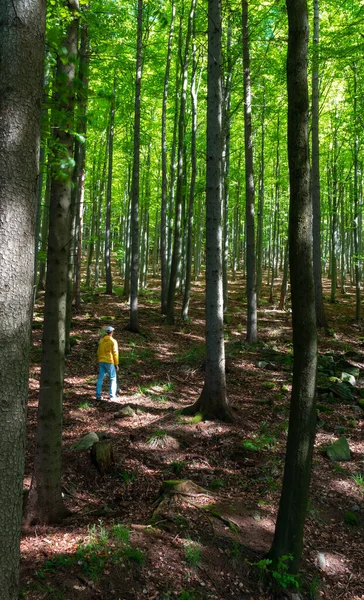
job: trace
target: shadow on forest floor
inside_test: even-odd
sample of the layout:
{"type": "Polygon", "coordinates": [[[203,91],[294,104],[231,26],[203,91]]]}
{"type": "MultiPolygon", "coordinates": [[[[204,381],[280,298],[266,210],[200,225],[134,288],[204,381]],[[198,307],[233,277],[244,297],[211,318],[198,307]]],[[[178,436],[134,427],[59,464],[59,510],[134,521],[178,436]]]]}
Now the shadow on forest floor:
{"type": "MultiPolygon", "coordinates": [[[[144,335],[134,335],[127,330],[128,308],[121,297],[87,293],[81,312],[72,318],[73,349],[67,361],[64,406],[63,464],[64,499],[74,514],[59,527],[38,528],[25,532],[22,541],[21,583],[23,599],[133,599],[228,600],[272,597],[272,592],[261,587],[258,569],[250,564],[261,560],[271,543],[279,498],[287,433],[292,364],[291,315],[263,301],[259,311],[259,343],[252,347],[244,343],[246,316],[242,281],[232,283],[225,327],[228,399],[234,413],[234,423],[207,422],[182,416],[181,409],[196,400],[203,387],[204,335],[202,282],[197,282],[191,301],[189,322],[168,327],[160,315],[158,282],[152,282],[148,290],[140,296],[140,325],[144,335]],[[120,347],[119,396],[117,402],[95,402],[96,352],[100,329],[111,323],[120,347]],[[101,476],[91,461],[89,451],[74,451],[71,445],[91,431],[105,434],[112,443],[115,464],[111,472],[101,476]],[[188,479],[203,490],[194,497],[178,496],[162,498],[163,481],[188,479]],[[119,411],[128,405],[134,414],[122,418],[119,411]]],[[[351,600],[361,599],[363,579],[364,470],[363,411],[355,395],[352,400],[329,394],[319,399],[318,423],[301,579],[303,597],[351,600]],[[353,454],[349,462],[335,463],[328,460],[324,449],[344,432],[353,454]]],[[[333,357],[331,370],[343,360],[364,371],[362,330],[353,321],[353,294],[328,307],[329,335],[319,332],[319,355],[333,357]]],[[[34,450],[36,407],[39,381],[42,304],[40,299],[36,307],[30,388],[25,486],[29,486],[34,450]]]]}

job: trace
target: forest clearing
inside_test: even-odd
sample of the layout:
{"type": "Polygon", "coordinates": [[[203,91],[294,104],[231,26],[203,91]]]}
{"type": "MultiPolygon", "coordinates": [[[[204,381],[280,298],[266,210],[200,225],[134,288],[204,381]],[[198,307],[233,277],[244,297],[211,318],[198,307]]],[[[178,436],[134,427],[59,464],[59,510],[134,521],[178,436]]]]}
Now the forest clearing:
{"type": "MultiPolygon", "coordinates": [[[[245,345],[242,333],[247,318],[241,277],[230,283],[231,291],[225,325],[227,394],[235,421],[230,424],[181,416],[181,410],[199,395],[204,384],[203,280],[193,284],[190,321],[167,326],[159,313],[159,282],[154,279],[140,297],[140,335],[128,332],[128,309],[119,295],[83,294],[82,310],[73,317],[71,334],[74,346],[68,359],[65,377],[62,492],[72,514],[59,526],[38,526],[22,534],[21,597],[29,600],[52,599],[136,599],[223,600],[286,597],[281,584],[273,591],[265,587],[263,574],[256,564],[265,557],[272,540],[282,478],[292,373],[291,315],[265,300],[269,292],[266,285],[258,314],[259,340],[255,346],[245,345]],[[112,323],[120,347],[119,394],[117,402],[95,400],[97,343],[102,329],[112,323]],[[74,444],[93,431],[111,441],[115,461],[110,472],[101,474],[92,462],[89,450],[71,449],[74,444]],[[172,480],[190,481],[201,488],[170,496],[162,496],[163,482],[172,480]],[[119,415],[126,406],[132,409],[130,416],[119,415]]],[[[324,378],[340,372],[350,365],[360,370],[351,399],[342,399],[319,386],[316,441],[302,565],[297,592],[301,598],[356,600],[363,598],[364,454],[363,427],[364,409],[359,391],[364,384],[364,336],[353,320],[354,301],[351,289],[334,304],[325,302],[331,334],[319,333],[319,371],[324,378]],[[344,462],[330,461],[325,449],[342,435],[348,440],[352,458],[344,462]]],[[[27,445],[26,487],[29,483],[32,466],[38,389],[42,304],[40,299],[34,316],[27,445]]],[[[280,581],[285,583],[283,570],[280,581]]]]}

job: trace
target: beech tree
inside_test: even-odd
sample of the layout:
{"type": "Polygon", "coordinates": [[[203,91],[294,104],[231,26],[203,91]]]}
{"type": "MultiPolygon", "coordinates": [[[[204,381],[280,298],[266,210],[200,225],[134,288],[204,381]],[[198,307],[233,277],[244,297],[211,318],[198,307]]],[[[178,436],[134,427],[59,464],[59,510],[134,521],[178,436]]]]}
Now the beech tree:
{"type": "Polygon", "coordinates": [[[205,418],[229,421],[233,419],[227,403],[226,390],[224,336],[223,309],[222,235],[222,99],[222,76],[221,65],[222,61],[221,22],[221,0],[209,0],[208,5],[208,87],[207,110],[207,146],[206,169],[206,301],[205,305],[206,315],[206,363],[205,382],[201,395],[193,405],[184,409],[183,414],[194,414],[200,411],[205,418]]]}
{"type": "Polygon", "coordinates": [[[0,288],[0,341],[0,410],[2,422],[0,440],[0,545],[0,595],[3,600],[16,600],[18,596],[19,540],[22,511],[25,431],[29,371],[29,358],[33,300],[35,233],[38,166],[45,30],[45,0],[17,1],[4,0],[1,5],[0,42],[0,269],[2,281],[0,288]]]}
{"type": "Polygon", "coordinates": [[[287,0],[289,28],[287,68],[288,108],[288,144],[290,193],[289,243],[294,363],[288,434],[283,484],[274,538],[270,553],[274,565],[283,555],[292,555],[293,559],[289,567],[292,572],[298,572],[303,546],[303,534],[309,491],[312,456],[316,425],[316,408],[315,404],[316,386],[317,346],[315,300],[312,259],[313,253],[312,228],[312,205],[310,191],[310,176],[308,130],[308,107],[307,62],[308,25],[307,0],[287,0]]]}
{"type": "Polygon", "coordinates": [[[54,143],[54,160],[50,196],[50,212],[44,320],[42,343],[42,358],[38,413],[36,451],[31,484],[26,507],[26,522],[31,523],[47,523],[58,522],[68,513],[62,501],[61,487],[62,411],[65,352],[67,293],[68,289],[68,268],[71,234],[70,208],[71,204],[71,187],[73,168],[73,140],[72,129],[74,105],[74,82],[78,41],[78,0],[73,0],[69,5],[72,16],[68,25],[63,45],[63,55],[57,57],[57,72],[54,102],[57,107],[56,120],[53,127],[54,143]]]}

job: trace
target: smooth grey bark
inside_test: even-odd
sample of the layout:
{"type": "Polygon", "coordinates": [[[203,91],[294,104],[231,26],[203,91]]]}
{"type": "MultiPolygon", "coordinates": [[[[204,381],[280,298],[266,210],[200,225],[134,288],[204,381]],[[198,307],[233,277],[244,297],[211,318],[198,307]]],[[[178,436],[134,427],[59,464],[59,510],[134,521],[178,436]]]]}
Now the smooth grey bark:
{"type": "Polygon", "coordinates": [[[142,56],[143,47],[142,42],[142,30],[143,0],[138,0],[137,19],[137,39],[136,62],[135,94],[134,117],[134,141],[133,160],[132,181],[131,204],[131,253],[130,286],[130,316],[129,327],[131,331],[136,333],[139,331],[138,316],[139,258],[139,214],[140,162],[140,127],[141,105],[142,56]]]}
{"type": "Polygon", "coordinates": [[[108,139],[108,177],[107,182],[106,205],[105,228],[105,248],[104,248],[106,283],[106,288],[105,293],[111,295],[113,292],[112,273],[111,264],[111,215],[112,193],[113,158],[114,127],[115,113],[116,76],[114,76],[113,90],[110,108],[109,136],[108,139]]]}
{"type": "Polygon", "coordinates": [[[81,23],[80,28],[79,73],[78,72],[79,85],[79,89],[77,101],[78,107],[78,115],[77,132],[79,135],[75,142],[75,181],[76,185],[75,194],[76,222],[76,231],[74,267],[74,288],[73,292],[75,309],[79,310],[81,306],[81,272],[82,250],[83,219],[84,207],[85,175],[86,151],[87,125],[88,92],[89,52],[89,45],[88,28],[86,20],[81,23]]]}
{"type": "Polygon", "coordinates": [[[51,173],[49,164],[47,164],[47,177],[46,181],[44,201],[42,221],[40,234],[41,240],[41,248],[44,258],[40,261],[38,257],[39,269],[38,282],[37,286],[37,290],[45,290],[46,264],[46,253],[48,236],[49,220],[50,189],[51,183],[51,173]]]}
{"type": "Polygon", "coordinates": [[[248,0],[242,0],[242,15],[243,49],[244,91],[244,135],[245,157],[245,178],[246,200],[246,260],[247,316],[247,328],[246,339],[248,343],[253,344],[257,342],[257,306],[255,265],[256,261],[255,252],[254,209],[255,195],[253,165],[252,130],[251,99],[250,66],[249,41],[248,12],[248,0]]]}
{"type": "Polygon", "coordinates": [[[313,212],[313,261],[315,292],[316,320],[318,327],[327,328],[327,322],[323,300],[322,291],[321,245],[321,202],[320,179],[319,127],[319,28],[320,24],[319,15],[319,0],[314,0],[314,20],[313,43],[312,74],[312,159],[311,180],[313,212]]]}
{"type": "Polygon", "coordinates": [[[224,301],[224,312],[226,312],[228,307],[228,269],[229,247],[229,211],[230,189],[230,152],[231,104],[231,90],[233,66],[231,56],[232,32],[231,24],[228,20],[227,29],[226,60],[226,74],[223,92],[223,279],[224,301]]]}
{"type": "Polygon", "coordinates": [[[168,281],[167,241],[167,198],[168,192],[167,169],[167,106],[169,82],[170,66],[171,62],[175,15],[176,11],[174,1],[172,0],[170,29],[169,33],[166,66],[164,81],[162,111],[162,140],[161,144],[162,150],[162,186],[161,209],[160,251],[161,269],[161,313],[166,315],[167,305],[168,281]]]}
{"type": "MultiPolygon", "coordinates": [[[[192,64],[191,87],[190,91],[191,99],[191,110],[192,114],[191,131],[191,176],[189,194],[189,200],[187,226],[187,238],[185,255],[186,257],[184,294],[182,306],[182,320],[185,321],[188,319],[188,314],[191,291],[192,252],[192,241],[194,218],[194,200],[196,183],[197,169],[197,149],[196,145],[197,125],[197,97],[196,76],[197,70],[196,47],[196,42],[194,37],[192,46],[193,66],[192,64]]],[[[195,34],[195,24],[193,24],[193,37],[195,34]]]]}
{"type": "Polygon", "coordinates": [[[190,43],[193,19],[197,0],[192,0],[189,13],[188,24],[186,35],[182,69],[182,75],[180,105],[178,127],[177,173],[177,184],[175,202],[175,210],[174,233],[173,248],[167,300],[167,307],[166,320],[168,324],[174,324],[174,306],[181,252],[182,205],[183,203],[183,189],[185,169],[185,162],[183,159],[185,140],[185,126],[186,104],[187,91],[188,71],[189,47],[190,43]]]}
{"type": "Polygon", "coordinates": [[[313,251],[312,228],[312,205],[310,189],[310,176],[308,130],[308,95],[307,72],[308,24],[307,0],[287,0],[289,30],[287,68],[288,104],[288,150],[290,185],[289,241],[294,363],[288,434],[283,483],[273,543],[269,554],[275,567],[280,557],[291,554],[293,558],[289,565],[289,570],[294,573],[298,571],[302,554],[304,525],[306,516],[316,424],[316,388],[317,342],[314,286],[312,261],[313,251]]]}
{"type": "Polygon", "coordinates": [[[276,154],[275,174],[274,195],[273,227],[271,264],[272,266],[271,270],[270,293],[269,300],[272,304],[274,300],[274,282],[278,272],[278,254],[279,250],[278,246],[279,234],[279,183],[280,161],[280,137],[279,133],[280,119],[280,115],[278,111],[277,123],[276,154]]]}
{"type": "Polygon", "coordinates": [[[359,236],[359,224],[361,220],[359,213],[359,187],[358,182],[359,162],[358,158],[359,154],[359,140],[358,129],[359,125],[358,120],[357,97],[357,68],[354,64],[354,103],[353,107],[354,119],[354,180],[353,185],[354,207],[353,233],[354,249],[355,279],[355,287],[356,305],[355,318],[358,323],[361,318],[361,264],[359,236]]]}
{"type": "Polygon", "coordinates": [[[287,293],[288,287],[288,282],[289,260],[289,244],[288,238],[285,247],[284,258],[283,273],[280,296],[279,307],[280,310],[284,310],[287,293]]]}
{"type": "Polygon", "coordinates": [[[256,277],[257,293],[257,303],[259,306],[259,300],[261,292],[262,282],[263,251],[263,236],[264,214],[265,175],[265,122],[266,100],[265,90],[264,88],[261,121],[261,150],[260,165],[259,182],[257,226],[257,259],[256,263],[257,273],[256,277]]]}
{"type": "Polygon", "coordinates": [[[331,233],[330,256],[331,287],[330,300],[333,304],[336,300],[337,282],[337,264],[338,242],[338,156],[339,152],[338,147],[338,113],[336,109],[334,125],[333,142],[333,147],[331,159],[332,160],[331,167],[332,202],[331,223],[331,233]]]}
{"type": "MultiPolygon", "coordinates": [[[[78,20],[74,17],[69,23],[63,46],[67,52],[57,59],[57,78],[54,101],[59,119],[57,126],[53,127],[55,159],[52,174],[46,284],[42,346],[42,356],[35,457],[31,485],[26,506],[26,520],[27,524],[59,522],[68,512],[63,503],[61,489],[62,412],[66,332],[66,319],[68,276],[68,266],[71,235],[70,210],[71,204],[71,190],[73,163],[73,151],[72,120],[74,109],[74,89],[75,67],[78,43],[78,20]]],[[[73,13],[78,9],[78,4],[71,4],[70,8],[73,13]]]]}
{"type": "Polygon", "coordinates": [[[1,275],[0,298],[0,410],[2,423],[0,441],[0,590],[1,600],[18,600],[19,543],[22,509],[26,410],[28,393],[29,363],[33,298],[36,202],[39,161],[39,146],[45,34],[45,0],[20,0],[16,3],[6,0],[1,3],[0,42],[0,269],[1,275]]]}
{"type": "Polygon", "coordinates": [[[221,38],[221,0],[209,0],[208,7],[208,81],[207,104],[207,150],[206,173],[206,299],[205,303],[206,317],[206,365],[205,382],[201,395],[193,405],[184,409],[183,414],[203,413],[204,418],[211,419],[232,420],[232,416],[228,406],[226,392],[223,305],[222,245],[222,78],[221,67],[222,63],[221,38]]]}
{"type": "Polygon", "coordinates": [[[100,270],[100,257],[102,253],[102,238],[103,206],[104,194],[106,178],[106,174],[108,154],[108,142],[109,136],[107,136],[107,140],[105,146],[105,151],[101,179],[98,186],[98,202],[96,222],[96,241],[95,260],[94,283],[95,288],[97,289],[99,284],[100,270]]]}

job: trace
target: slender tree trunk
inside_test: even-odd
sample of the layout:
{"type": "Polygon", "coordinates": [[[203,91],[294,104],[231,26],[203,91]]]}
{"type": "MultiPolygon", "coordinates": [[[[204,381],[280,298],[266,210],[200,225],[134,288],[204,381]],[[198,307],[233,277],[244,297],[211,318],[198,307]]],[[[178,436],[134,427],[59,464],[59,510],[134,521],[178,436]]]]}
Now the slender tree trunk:
{"type": "Polygon", "coordinates": [[[19,546],[22,509],[26,410],[27,405],[34,274],[35,222],[39,157],[39,146],[45,34],[45,2],[41,0],[26,1],[20,0],[15,3],[11,1],[4,1],[1,6],[0,41],[0,268],[1,275],[0,296],[0,391],[0,411],[1,417],[0,454],[1,467],[0,486],[0,593],[2,600],[18,600],[19,546]]]}
{"type": "MultiPolygon", "coordinates": [[[[27,501],[26,512],[26,523],[51,523],[60,521],[67,512],[62,500],[61,485],[62,408],[64,375],[67,293],[69,252],[71,236],[70,219],[73,146],[72,126],[70,127],[74,110],[74,96],[75,58],[77,54],[78,20],[74,17],[69,24],[63,46],[68,51],[57,62],[57,81],[55,97],[55,104],[59,118],[58,127],[54,127],[54,148],[57,158],[53,167],[51,190],[47,269],[42,346],[42,357],[35,459],[30,490],[27,501]],[[61,168],[67,161],[68,169],[61,168]]],[[[74,4],[70,7],[72,12],[78,9],[78,5],[74,4]]]]}
{"type": "Polygon", "coordinates": [[[316,408],[315,403],[316,383],[317,347],[315,302],[312,259],[312,204],[310,190],[310,173],[308,143],[308,96],[307,73],[308,19],[306,0],[287,0],[289,31],[287,71],[288,93],[288,149],[290,180],[290,207],[289,230],[290,264],[294,362],[292,392],[283,485],[273,543],[270,553],[274,566],[281,556],[292,554],[293,559],[289,566],[289,570],[295,573],[299,568],[303,544],[303,533],[307,507],[311,472],[311,466],[316,424],[316,408]]]}
{"type": "Polygon", "coordinates": [[[197,123],[197,100],[196,77],[197,68],[196,51],[196,42],[193,38],[193,61],[191,85],[192,116],[191,133],[191,178],[189,194],[189,202],[187,227],[186,262],[186,270],[184,296],[182,307],[182,320],[185,321],[188,319],[188,314],[191,291],[192,252],[192,242],[194,215],[194,202],[197,167],[197,152],[196,145],[197,123]]]}
{"type": "Polygon", "coordinates": [[[336,300],[337,282],[337,261],[338,215],[338,178],[337,173],[338,151],[338,127],[337,123],[338,119],[338,115],[336,110],[335,120],[332,159],[332,217],[331,240],[331,295],[330,299],[333,304],[336,300]]]}
{"type": "Polygon", "coordinates": [[[167,309],[168,277],[167,248],[167,194],[168,190],[167,181],[167,106],[170,68],[172,52],[172,44],[174,31],[175,7],[174,0],[172,0],[172,11],[169,35],[168,44],[166,68],[164,82],[162,116],[162,188],[161,211],[161,230],[160,241],[161,263],[161,313],[165,316],[167,309]]]}
{"type": "Polygon", "coordinates": [[[266,102],[265,91],[264,89],[261,122],[261,127],[262,131],[261,136],[261,157],[260,166],[259,187],[258,210],[257,244],[257,303],[258,305],[261,292],[262,282],[262,272],[263,250],[263,235],[264,213],[264,195],[265,173],[265,118],[266,102]]]}
{"type": "Polygon", "coordinates": [[[46,264],[46,258],[47,246],[49,223],[49,212],[50,198],[51,176],[51,172],[50,167],[51,166],[47,165],[47,176],[45,192],[44,200],[43,215],[41,229],[41,249],[43,254],[43,258],[40,262],[38,282],[38,290],[45,290],[46,264]]]}
{"type": "Polygon", "coordinates": [[[318,327],[327,328],[327,323],[322,294],[321,242],[321,210],[320,175],[319,132],[319,0],[314,0],[314,21],[313,44],[312,92],[312,179],[311,183],[312,187],[313,221],[313,261],[315,292],[316,320],[318,327]]]}
{"type": "Polygon", "coordinates": [[[356,309],[355,318],[358,323],[361,318],[361,258],[359,248],[359,224],[360,220],[359,213],[359,200],[358,177],[359,166],[358,161],[359,148],[358,127],[357,94],[357,68],[355,64],[354,69],[354,125],[355,127],[354,156],[354,221],[353,225],[354,249],[355,279],[356,301],[356,309]]]}
{"type": "Polygon", "coordinates": [[[207,113],[207,152],[206,175],[206,370],[204,387],[199,398],[194,404],[182,411],[186,414],[194,414],[200,412],[208,419],[219,419],[228,421],[232,419],[226,397],[225,361],[224,340],[223,307],[222,256],[222,123],[221,30],[221,0],[209,0],[208,7],[208,80],[207,113]]]}
{"type": "Polygon", "coordinates": [[[76,189],[76,243],[74,285],[74,295],[75,309],[80,311],[81,305],[81,272],[82,250],[83,217],[84,209],[85,170],[86,154],[87,120],[88,90],[89,52],[88,26],[85,20],[81,25],[80,57],[78,78],[80,83],[80,90],[78,96],[78,124],[77,131],[79,135],[75,145],[77,144],[77,158],[75,168],[77,178],[76,189]]]}
{"type": "Polygon", "coordinates": [[[141,100],[142,59],[142,30],[143,0],[138,0],[137,27],[137,43],[136,66],[135,93],[134,130],[134,151],[133,158],[131,216],[131,275],[130,298],[130,318],[129,327],[131,331],[136,333],[139,331],[138,318],[139,256],[139,190],[140,184],[139,180],[140,170],[140,122],[141,100]]]}
{"type": "Polygon", "coordinates": [[[230,186],[230,137],[231,119],[230,115],[231,105],[231,97],[232,65],[231,54],[232,32],[231,22],[227,22],[227,41],[226,54],[227,70],[223,94],[223,279],[224,301],[224,312],[226,312],[228,307],[228,269],[229,247],[229,208],[230,186]]]}
{"type": "Polygon", "coordinates": [[[248,0],[242,0],[243,55],[244,83],[244,124],[245,158],[246,194],[246,260],[247,282],[247,330],[246,339],[248,343],[253,344],[257,342],[257,309],[256,286],[255,259],[254,205],[255,192],[254,187],[252,135],[251,112],[250,58],[249,53],[248,5],[248,0]]]}
{"type": "Polygon", "coordinates": [[[284,262],[283,273],[280,298],[279,307],[280,310],[284,310],[287,292],[288,286],[288,282],[289,260],[289,243],[287,238],[287,241],[285,247],[284,262]]]}
{"type": "Polygon", "coordinates": [[[180,261],[181,231],[182,223],[182,210],[183,194],[184,172],[185,174],[183,155],[184,149],[186,102],[187,90],[188,68],[189,46],[191,37],[192,25],[196,2],[198,0],[192,0],[189,14],[188,25],[188,29],[186,35],[182,72],[182,80],[178,132],[178,153],[177,176],[177,186],[175,204],[174,238],[172,258],[167,301],[167,324],[174,324],[174,309],[175,297],[178,275],[178,268],[180,261]]]}
{"type": "Polygon", "coordinates": [[[277,137],[276,156],[275,173],[274,196],[273,226],[272,247],[272,267],[271,271],[270,294],[269,300],[272,304],[274,300],[274,282],[277,275],[278,255],[279,250],[278,246],[279,230],[279,174],[280,168],[279,164],[280,152],[280,138],[279,133],[280,115],[278,111],[277,126],[277,137]]]}
{"type": "Polygon", "coordinates": [[[116,79],[116,76],[114,76],[113,90],[110,111],[109,137],[108,146],[108,179],[107,183],[106,206],[105,231],[105,263],[106,285],[105,293],[111,295],[113,292],[112,273],[111,262],[111,215],[112,193],[113,155],[114,128],[115,112],[116,79]]]}

